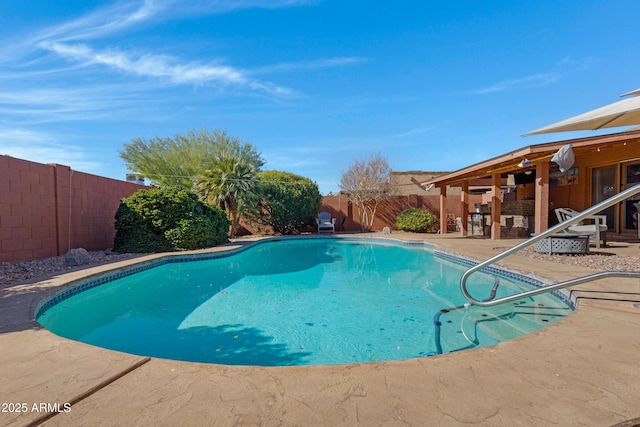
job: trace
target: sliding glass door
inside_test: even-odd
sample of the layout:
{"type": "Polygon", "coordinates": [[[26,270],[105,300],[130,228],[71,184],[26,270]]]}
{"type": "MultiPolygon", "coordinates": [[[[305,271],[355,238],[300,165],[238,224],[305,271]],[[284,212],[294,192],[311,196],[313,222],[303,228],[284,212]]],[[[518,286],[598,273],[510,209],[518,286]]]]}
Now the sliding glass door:
{"type": "MultiPolygon", "coordinates": [[[[618,165],[611,165],[592,169],[592,206],[609,198],[617,193],[616,179],[618,171],[618,165]]],[[[609,230],[613,232],[617,231],[616,210],[616,206],[613,206],[606,209],[600,213],[606,215],[606,220],[609,230]]]]}

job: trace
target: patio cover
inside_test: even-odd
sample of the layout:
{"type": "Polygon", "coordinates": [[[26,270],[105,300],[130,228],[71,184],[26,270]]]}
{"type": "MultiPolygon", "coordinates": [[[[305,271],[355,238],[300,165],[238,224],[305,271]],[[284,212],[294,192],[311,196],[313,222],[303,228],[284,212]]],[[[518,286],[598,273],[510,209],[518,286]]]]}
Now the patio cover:
{"type": "Polygon", "coordinates": [[[424,186],[432,184],[436,186],[459,185],[464,181],[472,181],[481,178],[485,178],[497,173],[504,174],[523,171],[535,168],[535,163],[544,160],[549,161],[564,146],[571,143],[575,156],[588,152],[616,145],[620,145],[630,141],[640,142],[640,130],[633,130],[605,135],[595,136],[527,146],[507,153],[466,167],[459,170],[419,183],[424,186]],[[530,165],[526,167],[517,166],[526,158],[530,161],[530,165]]]}
{"type": "MultiPolygon", "coordinates": [[[[596,109],[526,133],[522,136],[568,131],[589,130],[595,130],[614,127],[640,125],[640,96],[634,96],[596,109]]],[[[622,95],[624,96],[640,94],[640,89],[622,95]]]]}

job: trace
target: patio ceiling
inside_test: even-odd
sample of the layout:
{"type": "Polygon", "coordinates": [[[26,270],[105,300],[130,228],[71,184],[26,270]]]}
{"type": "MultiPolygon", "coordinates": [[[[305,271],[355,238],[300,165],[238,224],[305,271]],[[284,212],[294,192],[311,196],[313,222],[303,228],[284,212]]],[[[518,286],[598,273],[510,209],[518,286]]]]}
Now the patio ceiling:
{"type": "Polygon", "coordinates": [[[477,179],[489,177],[496,173],[505,174],[515,172],[522,172],[528,169],[535,168],[535,163],[544,160],[550,161],[551,157],[563,146],[567,144],[573,144],[573,150],[576,156],[610,147],[623,145],[632,142],[640,142],[640,129],[626,132],[547,143],[527,146],[510,152],[432,179],[421,183],[423,185],[433,184],[437,186],[454,186],[459,185],[464,181],[472,181],[477,179]],[[531,165],[527,167],[519,167],[518,164],[525,158],[531,161],[531,165]]]}

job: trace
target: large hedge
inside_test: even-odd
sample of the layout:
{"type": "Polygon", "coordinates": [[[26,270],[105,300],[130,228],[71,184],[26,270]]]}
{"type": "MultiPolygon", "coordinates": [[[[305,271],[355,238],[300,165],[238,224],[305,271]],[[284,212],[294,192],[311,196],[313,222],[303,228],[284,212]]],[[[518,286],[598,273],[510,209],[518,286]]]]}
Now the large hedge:
{"type": "Polygon", "coordinates": [[[116,232],[113,251],[120,252],[144,253],[187,250],[209,247],[228,242],[229,223],[224,212],[214,206],[204,203],[191,191],[172,188],[155,188],[147,190],[140,190],[129,197],[122,200],[115,216],[115,224],[116,232]]]}
{"type": "Polygon", "coordinates": [[[404,231],[417,232],[425,232],[436,223],[437,219],[433,214],[425,210],[417,208],[412,208],[402,211],[396,218],[396,224],[397,228],[404,231]]]}
{"type": "Polygon", "coordinates": [[[322,198],[317,184],[308,178],[287,172],[271,170],[261,172],[256,175],[258,186],[258,195],[261,199],[257,207],[249,216],[252,222],[271,227],[275,232],[283,234],[292,234],[314,224],[316,216],[321,205],[322,198]]]}

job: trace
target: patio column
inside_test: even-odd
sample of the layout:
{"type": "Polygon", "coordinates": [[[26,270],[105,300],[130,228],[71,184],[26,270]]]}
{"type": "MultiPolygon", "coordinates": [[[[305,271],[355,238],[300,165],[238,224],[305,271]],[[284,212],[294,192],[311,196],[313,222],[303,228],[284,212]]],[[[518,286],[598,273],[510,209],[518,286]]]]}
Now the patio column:
{"type": "Polygon", "coordinates": [[[440,187],[440,225],[440,234],[447,234],[447,223],[446,198],[447,194],[446,185],[440,187]]]}
{"type": "Polygon", "coordinates": [[[500,217],[501,213],[501,174],[497,173],[492,175],[492,195],[491,218],[491,240],[501,240],[501,231],[500,227],[501,219],[500,217]]]}
{"type": "Polygon", "coordinates": [[[540,233],[548,229],[549,199],[549,162],[543,162],[536,163],[535,193],[534,228],[534,233],[540,233]]]}
{"type": "Polygon", "coordinates": [[[469,181],[463,181],[461,191],[461,206],[462,210],[461,219],[461,228],[460,232],[462,237],[466,237],[468,234],[468,221],[467,221],[469,209],[468,197],[469,187],[469,181]]]}

